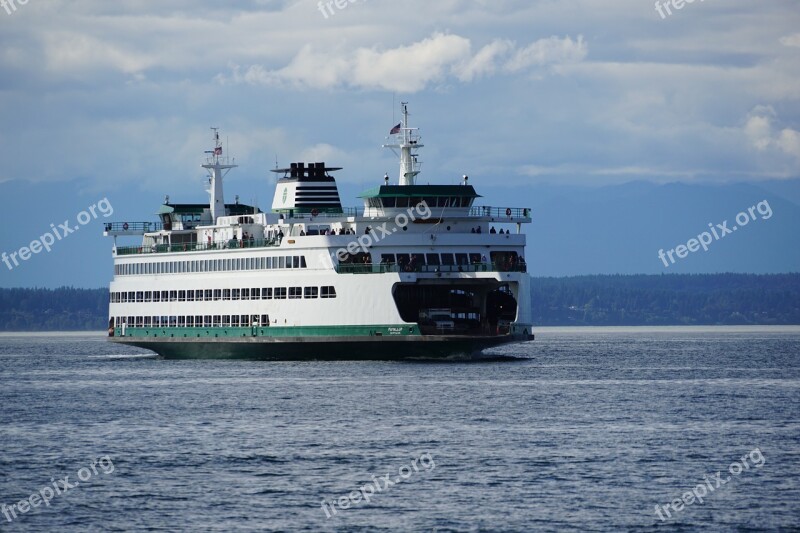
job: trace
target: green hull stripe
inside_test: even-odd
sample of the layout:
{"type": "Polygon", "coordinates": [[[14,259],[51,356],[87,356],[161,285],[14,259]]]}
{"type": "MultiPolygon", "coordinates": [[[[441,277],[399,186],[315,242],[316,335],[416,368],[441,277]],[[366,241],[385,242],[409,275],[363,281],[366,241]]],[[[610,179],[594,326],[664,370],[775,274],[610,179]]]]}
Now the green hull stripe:
{"type": "MultiPolygon", "coordinates": [[[[294,326],[198,328],[174,327],[165,328],[141,327],[133,328],[127,327],[125,331],[125,338],[228,338],[251,337],[293,338],[302,337],[356,337],[393,336],[420,336],[418,325],[369,325],[367,326],[294,326]]],[[[122,337],[122,329],[118,327],[113,331],[116,337],[122,337]]]]}

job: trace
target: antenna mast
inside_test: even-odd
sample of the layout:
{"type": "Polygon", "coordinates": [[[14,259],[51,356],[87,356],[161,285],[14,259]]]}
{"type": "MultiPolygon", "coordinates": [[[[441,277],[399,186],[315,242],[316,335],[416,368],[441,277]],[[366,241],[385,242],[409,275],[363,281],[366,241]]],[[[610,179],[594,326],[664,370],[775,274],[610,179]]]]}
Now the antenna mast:
{"type": "Polygon", "coordinates": [[[415,152],[417,148],[425,147],[420,142],[421,138],[418,133],[419,129],[410,127],[409,122],[408,102],[401,102],[403,122],[391,130],[390,135],[395,135],[395,144],[391,144],[383,145],[384,148],[389,148],[397,155],[396,149],[399,149],[400,165],[399,185],[403,186],[410,185],[414,185],[416,177],[420,172],[420,164],[418,161],[418,154],[415,152]]]}
{"type": "Polygon", "coordinates": [[[223,179],[230,170],[239,166],[234,164],[235,160],[229,160],[228,156],[223,156],[223,149],[218,130],[220,129],[212,126],[214,145],[214,150],[204,152],[209,156],[206,159],[206,163],[201,166],[208,171],[210,177],[209,182],[210,207],[213,224],[216,225],[218,218],[227,215],[225,208],[223,189],[223,179]]]}

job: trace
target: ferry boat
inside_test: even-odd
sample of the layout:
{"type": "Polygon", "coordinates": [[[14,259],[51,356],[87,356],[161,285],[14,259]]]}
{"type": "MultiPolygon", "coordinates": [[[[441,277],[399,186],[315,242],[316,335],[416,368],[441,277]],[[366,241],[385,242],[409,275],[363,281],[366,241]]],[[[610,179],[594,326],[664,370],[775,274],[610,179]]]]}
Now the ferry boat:
{"type": "Polygon", "coordinates": [[[402,104],[402,122],[391,130],[387,147],[400,157],[399,180],[392,185],[387,174],[379,185],[361,194],[362,208],[343,208],[333,173],[342,169],[319,163],[293,163],[287,168],[273,170],[279,174],[270,212],[239,203],[224,203],[223,180],[238,165],[224,153],[218,130],[213,128],[214,148],[206,152],[209,204],[176,204],[167,197],[157,212],[158,222],[118,222],[106,224],[103,235],[113,237],[114,278],[110,285],[109,334],[111,341],[149,349],[166,358],[330,359],[437,358],[462,354],[473,355],[491,346],[532,340],[530,285],[525,259],[526,238],[521,225],[532,222],[530,208],[476,206],[479,197],[466,175],[451,185],[419,184],[421,139],[418,128],[410,127],[407,103],[402,104]],[[141,237],[135,246],[119,246],[118,237],[141,237]]]}

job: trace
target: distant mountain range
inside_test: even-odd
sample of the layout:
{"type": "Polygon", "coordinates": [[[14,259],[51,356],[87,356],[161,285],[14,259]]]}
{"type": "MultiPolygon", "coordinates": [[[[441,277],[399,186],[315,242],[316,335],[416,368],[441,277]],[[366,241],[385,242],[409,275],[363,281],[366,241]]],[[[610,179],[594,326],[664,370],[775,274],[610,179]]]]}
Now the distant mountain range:
{"type": "MultiPolygon", "coordinates": [[[[692,325],[732,325],[753,324],[776,325],[800,325],[800,274],[764,275],[715,274],[711,275],[601,275],[564,278],[534,278],[532,285],[532,304],[535,326],[692,325]]],[[[107,322],[108,289],[0,289],[0,331],[42,331],[105,330],[107,322]]]]}

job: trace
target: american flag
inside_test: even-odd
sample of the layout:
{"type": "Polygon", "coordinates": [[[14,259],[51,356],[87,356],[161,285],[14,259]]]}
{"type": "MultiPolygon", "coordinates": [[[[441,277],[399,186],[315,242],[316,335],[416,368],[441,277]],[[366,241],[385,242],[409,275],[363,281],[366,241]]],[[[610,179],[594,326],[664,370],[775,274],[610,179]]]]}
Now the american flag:
{"type": "Polygon", "coordinates": [[[223,147],[219,146],[214,149],[214,155],[217,156],[221,156],[222,154],[222,148],[223,147]]]}
{"type": "Polygon", "coordinates": [[[402,123],[400,123],[394,127],[390,130],[390,135],[392,135],[400,133],[402,123]]]}

